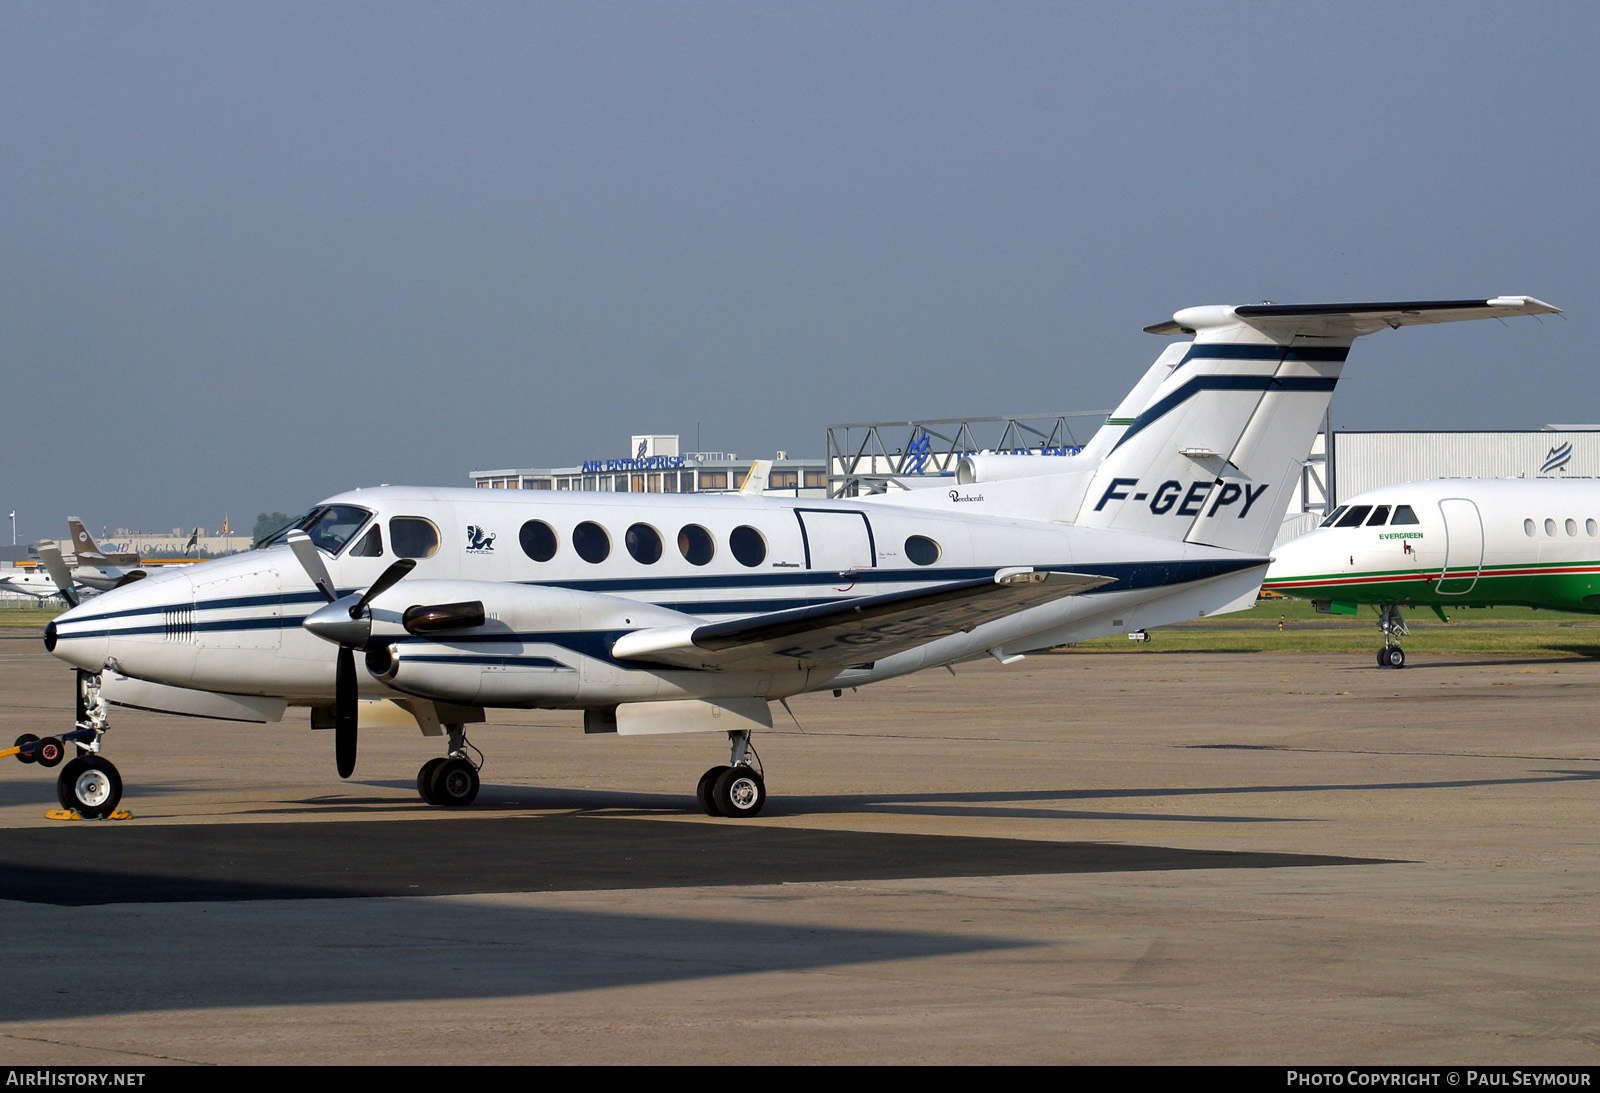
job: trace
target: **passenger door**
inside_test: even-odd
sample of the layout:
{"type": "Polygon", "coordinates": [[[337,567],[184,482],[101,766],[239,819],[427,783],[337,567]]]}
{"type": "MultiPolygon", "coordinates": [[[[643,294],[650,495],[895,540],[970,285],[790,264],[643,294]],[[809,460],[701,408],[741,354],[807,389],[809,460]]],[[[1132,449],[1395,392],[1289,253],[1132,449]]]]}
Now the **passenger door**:
{"type": "Polygon", "coordinates": [[[1446,546],[1444,566],[1435,590],[1442,595],[1461,595],[1474,588],[1482,564],[1484,552],[1484,535],[1480,512],[1473,501],[1463,498],[1449,498],[1439,501],[1446,532],[1446,546]]]}

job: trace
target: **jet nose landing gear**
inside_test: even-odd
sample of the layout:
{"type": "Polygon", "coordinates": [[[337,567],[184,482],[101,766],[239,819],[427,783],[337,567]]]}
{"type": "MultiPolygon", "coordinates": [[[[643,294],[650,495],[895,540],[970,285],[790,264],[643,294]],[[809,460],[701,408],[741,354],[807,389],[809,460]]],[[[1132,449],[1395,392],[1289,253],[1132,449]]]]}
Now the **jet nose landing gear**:
{"type": "Polygon", "coordinates": [[[1384,638],[1384,645],[1377,654],[1377,663],[1380,668],[1404,668],[1406,662],[1405,655],[1399,643],[1401,637],[1408,635],[1409,631],[1399,606],[1395,605],[1381,605],[1379,609],[1379,626],[1384,638]]]}

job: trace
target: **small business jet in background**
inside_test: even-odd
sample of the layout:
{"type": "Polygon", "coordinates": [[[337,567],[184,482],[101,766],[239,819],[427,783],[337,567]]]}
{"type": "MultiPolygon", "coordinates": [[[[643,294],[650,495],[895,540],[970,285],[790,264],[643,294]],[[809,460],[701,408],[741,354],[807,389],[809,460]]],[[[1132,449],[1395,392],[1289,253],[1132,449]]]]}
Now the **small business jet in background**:
{"type": "Polygon", "coordinates": [[[20,593],[38,600],[50,599],[61,595],[61,589],[52,575],[37,567],[27,569],[7,570],[4,575],[0,575],[0,591],[20,593]]]}
{"type": "Polygon", "coordinates": [[[75,566],[72,575],[75,582],[102,592],[143,577],[147,574],[140,568],[141,558],[137,552],[107,553],[101,549],[78,517],[72,516],[68,520],[70,538],[73,545],[75,566]]]}
{"type": "MultiPolygon", "coordinates": [[[[1079,455],[1051,459],[981,454],[965,459],[951,487],[836,500],[729,495],[628,494],[377,487],[329,497],[264,549],[147,576],[66,611],[46,629],[45,647],[78,669],[78,725],[65,736],[79,751],[57,778],[62,807],[105,816],[121,796],[121,777],[101,753],[112,705],[239,721],[279,721],[290,706],[309,707],[312,727],[332,729],[339,775],[354,769],[358,727],[381,700],[445,746],[417,775],[419,795],[433,805],[466,805],[478,794],[481,757],[465,733],[495,708],[581,708],[587,733],[725,732],[730,756],[701,775],[696,794],[706,813],[739,818],[760,812],[767,790],[751,734],[772,725],[771,704],[803,692],[833,691],[988,656],[1009,665],[1030,651],[1252,605],[1291,492],[1355,338],[1414,324],[1557,312],[1529,296],[1362,304],[1208,306],[1185,309],[1147,331],[1186,338],[1168,346],[1079,455]]],[[[47,741],[29,741],[17,753],[27,760],[47,741]]]]}
{"type": "Polygon", "coordinates": [[[1318,528],[1277,548],[1263,588],[1310,601],[1333,613],[1356,614],[1361,604],[1376,607],[1384,644],[1376,656],[1379,667],[1405,667],[1405,655],[1399,640],[1408,633],[1401,608],[1429,607],[1443,620],[1446,607],[1518,606],[1587,613],[1600,613],[1600,482],[1587,479],[1442,479],[1385,486],[1364,492],[1332,511],[1318,528]]]}

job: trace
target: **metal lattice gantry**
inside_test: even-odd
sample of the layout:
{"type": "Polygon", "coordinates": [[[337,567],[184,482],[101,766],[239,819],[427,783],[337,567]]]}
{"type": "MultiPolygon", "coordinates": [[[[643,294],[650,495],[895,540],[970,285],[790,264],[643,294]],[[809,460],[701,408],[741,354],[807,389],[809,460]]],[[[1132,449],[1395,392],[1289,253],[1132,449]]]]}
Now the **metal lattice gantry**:
{"type": "Polygon", "coordinates": [[[963,455],[986,452],[1048,456],[1074,455],[1110,413],[1100,410],[1042,414],[875,422],[830,425],[827,430],[828,496],[838,498],[915,487],[918,480],[952,476],[963,455]]]}

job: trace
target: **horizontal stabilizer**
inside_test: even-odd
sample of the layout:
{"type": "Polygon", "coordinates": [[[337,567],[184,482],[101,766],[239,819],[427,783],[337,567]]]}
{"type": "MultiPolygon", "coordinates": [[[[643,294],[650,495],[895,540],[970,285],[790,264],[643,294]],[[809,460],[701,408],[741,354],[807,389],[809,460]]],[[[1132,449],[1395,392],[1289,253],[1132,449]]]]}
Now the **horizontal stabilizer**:
{"type": "Polygon", "coordinates": [[[1560,309],[1529,296],[1501,296],[1488,299],[1282,305],[1272,304],[1189,308],[1175,314],[1172,320],[1143,328],[1146,332],[1163,335],[1194,334],[1233,322],[1281,335],[1283,327],[1304,335],[1327,337],[1353,337],[1402,326],[1544,314],[1561,314],[1560,309]]]}
{"type": "Polygon", "coordinates": [[[1111,583],[1114,578],[1099,575],[1011,569],[999,571],[992,577],[793,609],[724,622],[651,628],[624,635],[615,642],[611,651],[616,658],[711,670],[755,670],[820,666],[843,667],[876,660],[1035,606],[1111,583]]]}

